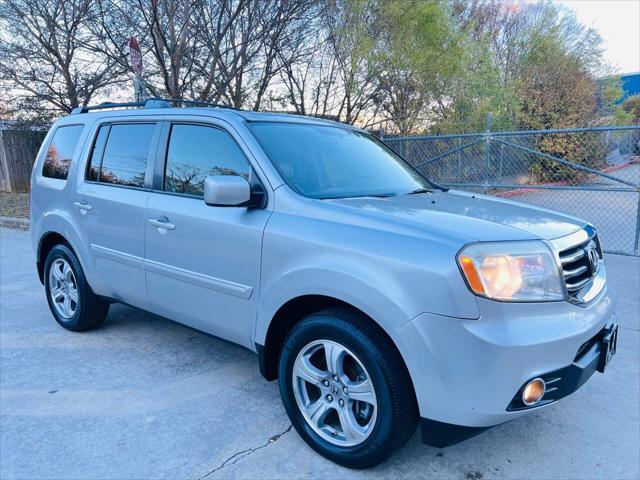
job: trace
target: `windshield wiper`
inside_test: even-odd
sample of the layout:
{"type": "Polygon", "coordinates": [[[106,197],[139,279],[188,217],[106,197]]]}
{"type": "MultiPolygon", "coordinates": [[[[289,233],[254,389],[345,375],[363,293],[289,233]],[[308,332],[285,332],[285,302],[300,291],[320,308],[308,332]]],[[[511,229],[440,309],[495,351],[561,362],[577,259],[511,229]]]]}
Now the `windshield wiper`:
{"type": "Polygon", "coordinates": [[[382,193],[380,194],[374,194],[360,195],[357,197],[367,197],[382,198],[393,197],[398,195],[395,193],[382,193]]]}
{"type": "Polygon", "coordinates": [[[405,195],[414,195],[418,194],[431,193],[432,191],[433,190],[423,188],[419,188],[408,193],[405,195]]]}
{"type": "Polygon", "coordinates": [[[376,198],[385,198],[398,196],[398,194],[390,192],[391,193],[371,194],[366,194],[337,196],[321,197],[314,197],[323,200],[344,199],[355,198],[365,198],[369,197],[376,198]]]}

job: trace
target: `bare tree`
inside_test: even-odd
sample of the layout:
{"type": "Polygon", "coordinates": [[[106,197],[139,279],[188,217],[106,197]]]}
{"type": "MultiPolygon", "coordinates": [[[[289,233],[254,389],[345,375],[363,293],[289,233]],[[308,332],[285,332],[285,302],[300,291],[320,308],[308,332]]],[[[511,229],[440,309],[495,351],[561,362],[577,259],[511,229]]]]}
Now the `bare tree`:
{"type": "Polygon", "coordinates": [[[201,14],[203,2],[198,0],[137,0],[139,14],[136,20],[142,23],[142,30],[147,32],[148,52],[154,61],[150,68],[152,75],[156,74],[160,81],[162,91],[170,98],[183,98],[189,93],[193,81],[192,75],[198,56],[198,31],[204,27],[201,14]]]}
{"type": "Polygon", "coordinates": [[[311,18],[299,34],[281,46],[279,56],[281,64],[280,75],[284,92],[283,101],[298,113],[331,118],[352,124],[362,120],[363,114],[372,106],[377,88],[375,84],[377,61],[375,53],[375,25],[376,1],[326,0],[316,4],[311,18]]]}
{"type": "Polygon", "coordinates": [[[5,87],[3,90],[11,95],[11,103],[34,109],[48,108],[68,112],[77,106],[87,104],[99,93],[107,90],[111,86],[123,81],[123,70],[108,57],[94,54],[86,47],[91,33],[88,24],[97,13],[96,5],[93,0],[1,0],[0,5],[0,29],[3,33],[0,42],[0,80],[5,87]]]}
{"type": "Polygon", "coordinates": [[[97,55],[107,57],[131,77],[133,73],[130,57],[129,40],[133,35],[143,44],[148,46],[143,51],[145,85],[152,95],[157,97],[166,95],[149,79],[158,78],[158,69],[151,60],[152,52],[148,45],[153,45],[151,38],[151,29],[144,21],[143,11],[138,2],[131,2],[111,0],[96,0],[97,14],[90,19],[89,24],[92,34],[86,47],[97,55]]]}
{"type": "Polygon", "coordinates": [[[287,46],[309,37],[309,33],[313,33],[311,20],[318,6],[318,0],[276,0],[268,11],[268,15],[263,15],[262,29],[264,33],[261,50],[258,57],[258,66],[254,84],[255,99],[253,109],[259,110],[263,97],[281,69],[285,68],[295,60],[297,52],[293,50],[289,50],[287,55],[287,46]]]}
{"type": "Polygon", "coordinates": [[[375,51],[378,1],[372,0],[353,1],[347,0],[328,0],[325,4],[322,12],[323,26],[328,33],[327,40],[331,48],[331,55],[335,58],[338,78],[340,82],[339,95],[340,99],[336,114],[340,120],[350,124],[356,123],[364,111],[371,107],[376,93],[376,76],[379,68],[375,51]]]}
{"type": "Polygon", "coordinates": [[[303,115],[311,114],[313,110],[318,110],[312,107],[308,112],[309,104],[313,102],[311,95],[312,82],[319,82],[320,66],[326,53],[326,42],[322,39],[317,37],[318,29],[309,29],[311,36],[304,35],[292,38],[284,44],[278,53],[278,61],[280,65],[279,76],[285,92],[279,99],[283,105],[290,105],[296,113],[303,115]]]}
{"type": "Polygon", "coordinates": [[[136,0],[135,4],[122,0],[99,0],[102,14],[96,33],[95,51],[113,58],[119,65],[129,69],[127,43],[130,33],[135,31],[142,49],[147,85],[155,95],[231,104],[238,107],[250,104],[252,108],[259,109],[264,96],[281,67],[277,59],[283,43],[290,37],[297,35],[300,23],[299,19],[305,15],[306,6],[318,0],[136,0]]]}
{"type": "Polygon", "coordinates": [[[220,102],[227,91],[227,87],[230,80],[229,69],[224,61],[231,45],[239,49],[238,42],[229,42],[229,37],[233,35],[235,26],[241,16],[245,15],[249,4],[249,0],[209,0],[203,4],[202,12],[204,28],[199,31],[199,44],[203,46],[203,54],[196,58],[195,70],[198,78],[193,87],[193,96],[199,100],[206,101],[220,102]]]}
{"type": "Polygon", "coordinates": [[[284,92],[279,99],[283,107],[292,107],[295,112],[302,115],[311,115],[320,117],[337,119],[337,109],[340,104],[341,90],[337,60],[332,53],[332,48],[327,38],[327,34],[317,22],[313,22],[305,29],[306,34],[295,37],[285,44],[279,53],[280,70],[279,75],[284,92]]]}
{"type": "Polygon", "coordinates": [[[203,44],[211,46],[201,72],[207,80],[200,94],[200,99],[227,102],[236,107],[247,106],[256,110],[260,108],[264,97],[282,67],[280,52],[291,38],[301,35],[309,7],[318,0],[247,0],[237,3],[227,2],[209,2],[207,16],[217,21],[208,23],[216,27],[204,30],[203,44]]]}
{"type": "Polygon", "coordinates": [[[218,80],[217,53],[219,39],[224,37],[231,23],[235,21],[238,13],[245,8],[247,0],[137,0],[130,2],[123,0],[98,0],[100,5],[101,16],[96,18],[95,35],[93,45],[95,51],[108,56],[130,71],[128,43],[130,36],[134,35],[138,38],[143,58],[145,84],[153,95],[177,99],[188,98],[209,101],[215,94],[218,80]]]}

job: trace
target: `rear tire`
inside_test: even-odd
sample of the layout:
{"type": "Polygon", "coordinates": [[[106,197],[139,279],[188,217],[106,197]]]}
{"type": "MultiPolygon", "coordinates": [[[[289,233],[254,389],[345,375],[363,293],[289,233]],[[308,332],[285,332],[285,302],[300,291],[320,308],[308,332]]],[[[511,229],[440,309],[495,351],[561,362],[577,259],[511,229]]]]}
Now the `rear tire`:
{"type": "Polygon", "coordinates": [[[98,327],[106,318],[110,305],[94,294],[87,282],[78,259],[71,249],[63,244],[58,244],[51,249],[45,261],[44,273],[45,289],[49,307],[56,321],[64,328],[73,331],[86,331],[98,327]]]}
{"type": "Polygon", "coordinates": [[[336,308],[312,314],[293,327],[285,340],[279,362],[279,386],[284,406],[293,425],[303,440],[317,452],[340,465],[358,469],[372,467],[384,461],[411,437],[417,424],[418,413],[411,383],[401,358],[391,341],[375,328],[371,328],[371,320],[356,312],[343,308],[336,308]]]}

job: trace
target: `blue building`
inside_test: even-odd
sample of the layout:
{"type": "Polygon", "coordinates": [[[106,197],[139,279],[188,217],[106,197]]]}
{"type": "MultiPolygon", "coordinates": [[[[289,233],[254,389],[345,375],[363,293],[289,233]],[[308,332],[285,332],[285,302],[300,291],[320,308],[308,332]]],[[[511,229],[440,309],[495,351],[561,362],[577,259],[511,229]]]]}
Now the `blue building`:
{"type": "Polygon", "coordinates": [[[640,72],[633,73],[619,75],[622,83],[623,95],[617,103],[621,103],[629,97],[636,95],[640,95],[640,72]]]}

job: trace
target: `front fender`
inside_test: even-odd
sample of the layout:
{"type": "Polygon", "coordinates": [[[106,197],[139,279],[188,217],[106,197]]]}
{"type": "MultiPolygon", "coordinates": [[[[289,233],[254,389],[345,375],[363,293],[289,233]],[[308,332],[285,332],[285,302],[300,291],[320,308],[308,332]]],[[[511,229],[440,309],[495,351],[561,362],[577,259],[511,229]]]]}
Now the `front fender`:
{"type": "Polygon", "coordinates": [[[358,275],[348,272],[316,266],[307,267],[287,272],[263,287],[259,306],[255,332],[255,342],[264,345],[271,320],[282,306],[292,299],[307,295],[320,295],[330,297],[345,302],[360,310],[376,321],[389,335],[404,324],[411,320],[410,314],[403,309],[394,298],[402,297],[402,292],[397,291],[397,285],[388,285],[388,289],[384,291],[365,281],[367,274],[358,275]]]}

